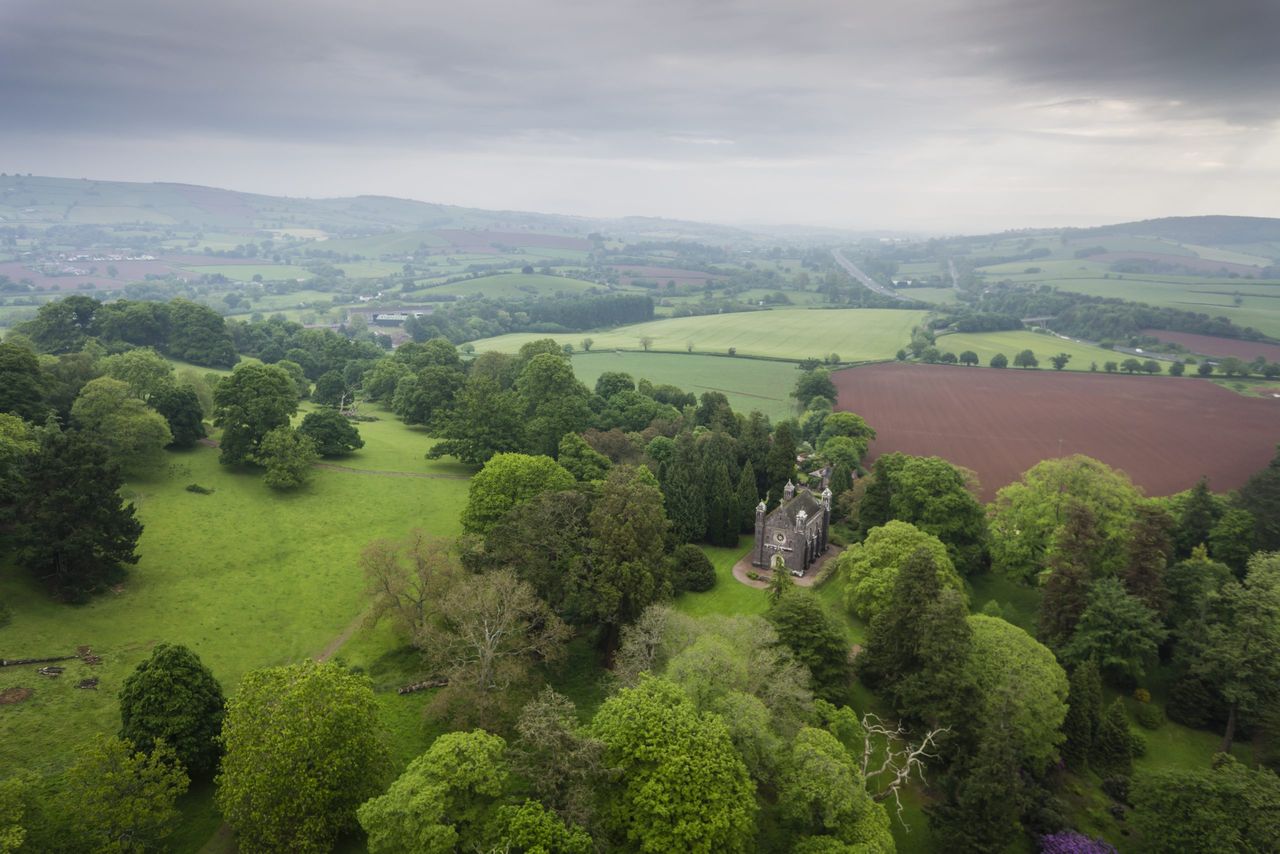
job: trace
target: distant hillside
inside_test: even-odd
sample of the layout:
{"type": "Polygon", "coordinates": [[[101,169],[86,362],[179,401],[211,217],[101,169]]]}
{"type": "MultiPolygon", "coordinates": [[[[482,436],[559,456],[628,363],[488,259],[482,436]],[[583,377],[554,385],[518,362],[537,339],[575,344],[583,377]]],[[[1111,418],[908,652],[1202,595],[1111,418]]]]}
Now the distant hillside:
{"type": "Polygon", "coordinates": [[[1066,233],[1073,238],[1082,238],[1091,236],[1130,235],[1150,237],[1184,243],[1225,246],[1273,243],[1280,243],[1280,218],[1228,216],[1170,217],[1109,225],[1086,229],[1065,229],[1066,233]]]}
{"type": "Polygon", "coordinates": [[[120,182],[35,176],[0,175],[0,226],[24,225],[41,229],[56,225],[147,226],[187,226],[228,231],[272,229],[318,229],[338,236],[359,237],[388,232],[452,229],[523,232],[582,237],[597,231],[622,240],[684,239],[734,245],[769,245],[775,238],[732,227],[663,218],[637,217],[606,219],[514,211],[493,211],[381,196],[320,199],[279,197],[185,184],[120,182]]]}

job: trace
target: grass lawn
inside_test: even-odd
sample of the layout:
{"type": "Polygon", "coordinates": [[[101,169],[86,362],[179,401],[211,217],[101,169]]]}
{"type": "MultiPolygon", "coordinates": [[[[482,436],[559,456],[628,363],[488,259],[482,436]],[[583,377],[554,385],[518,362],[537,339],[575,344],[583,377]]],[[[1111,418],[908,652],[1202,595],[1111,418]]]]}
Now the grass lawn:
{"type": "Polygon", "coordinates": [[[578,348],[583,337],[594,338],[594,349],[642,349],[641,338],[652,338],[652,351],[686,352],[691,342],[695,351],[725,353],[731,346],[744,355],[756,355],[796,360],[836,353],[846,362],[890,358],[909,341],[911,329],[925,320],[926,312],[888,309],[832,309],[810,310],[793,308],[657,320],[604,331],[558,335],[520,333],[473,341],[477,351],[515,352],[526,342],[550,337],[578,348]]]}
{"type": "MultiPolygon", "coordinates": [[[[377,417],[378,421],[353,423],[366,445],[348,456],[328,458],[322,462],[358,469],[394,472],[406,472],[439,475],[443,477],[466,478],[474,474],[475,469],[457,462],[451,457],[438,460],[427,460],[424,455],[437,441],[428,435],[422,427],[405,425],[392,412],[381,406],[366,403],[361,406],[361,414],[377,417]]],[[[295,425],[300,422],[305,414],[323,408],[315,404],[303,401],[295,420],[295,425]]]]}
{"type": "Polygon", "coordinates": [[[995,354],[1004,353],[1012,370],[1015,355],[1025,349],[1031,349],[1038,359],[1040,370],[1054,371],[1048,358],[1059,353],[1067,353],[1072,357],[1066,366],[1066,370],[1079,371],[1089,371],[1091,363],[1096,362],[1100,371],[1106,361],[1122,362],[1127,355],[1045,334],[1023,331],[1004,331],[983,333],[959,333],[937,336],[936,345],[940,351],[959,354],[967,350],[975,352],[980,360],[980,365],[986,366],[995,354]]]}
{"type": "Polygon", "coordinates": [[[657,384],[672,384],[697,395],[707,391],[724,392],[735,412],[761,411],[775,421],[795,415],[794,400],[788,397],[799,375],[797,367],[792,363],[681,354],[606,351],[575,354],[572,363],[576,376],[591,388],[602,373],[608,371],[629,373],[637,381],[643,378],[657,384]]]}
{"type": "Polygon", "coordinates": [[[675,600],[675,607],[682,612],[697,617],[742,615],[762,615],[768,608],[767,591],[742,584],[732,576],[732,566],[750,550],[752,537],[742,535],[736,548],[703,546],[703,550],[711,560],[716,570],[716,586],[703,593],[685,592],[675,600]]]}

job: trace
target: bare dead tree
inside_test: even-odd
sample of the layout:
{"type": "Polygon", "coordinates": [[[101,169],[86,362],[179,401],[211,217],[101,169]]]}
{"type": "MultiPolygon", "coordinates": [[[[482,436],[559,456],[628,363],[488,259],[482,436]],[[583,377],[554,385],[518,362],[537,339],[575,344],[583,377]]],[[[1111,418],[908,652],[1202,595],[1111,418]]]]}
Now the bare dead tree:
{"type": "Polygon", "coordinates": [[[431,616],[437,603],[463,573],[453,553],[453,543],[448,540],[428,537],[422,530],[416,530],[403,540],[377,539],[368,544],[357,561],[366,578],[367,591],[373,601],[367,619],[370,626],[391,615],[400,631],[413,638],[431,616]]]}
{"type": "Polygon", "coordinates": [[[862,719],[864,731],[864,747],[861,768],[868,790],[879,789],[872,797],[877,803],[894,798],[898,821],[909,830],[902,816],[904,809],[901,799],[901,790],[915,775],[922,783],[926,781],[924,774],[926,760],[938,759],[935,740],[950,729],[944,727],[927,731],[918,743],[910,743],[908,730],[899,723],[893,727],[873,713],[865,713],[862,719]],[[872,767],[878,746],[883,752],[878,765],[872,767]]]}

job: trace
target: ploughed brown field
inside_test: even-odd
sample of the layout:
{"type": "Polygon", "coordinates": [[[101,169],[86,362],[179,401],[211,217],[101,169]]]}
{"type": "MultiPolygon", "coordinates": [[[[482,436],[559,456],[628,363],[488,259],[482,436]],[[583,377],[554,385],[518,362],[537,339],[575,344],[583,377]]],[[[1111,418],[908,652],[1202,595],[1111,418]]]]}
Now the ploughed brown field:
{"type": "Polygon", "coordinates": [[[1167,495],[1187,489],[1205,474],[1215,492],[1236,488],[1270,461],[1280,440],[1280,401],[1242,396],[1200,379],[937,366],[891,363],[848,369],[832,374],[839,393],[837,409],[859,413],[878,432],[868,458],[895,451],[918,455],[936,455],[977,472],[984,502],[1041,460],[1080,452],[1124,471],[1150,495],[1167,495]]]}
{"type": "Polygon", "coordinates": [[[1192,352],[1215,357],[1234,357],[1250,362],[1260,355],[1273,362],[1280,362],[1280,345],[1189,333],[1175,332],[1163,330],[1145,329],[1141,334],[1152,336],[1166,342],[1180,344],[1192,352]]]}

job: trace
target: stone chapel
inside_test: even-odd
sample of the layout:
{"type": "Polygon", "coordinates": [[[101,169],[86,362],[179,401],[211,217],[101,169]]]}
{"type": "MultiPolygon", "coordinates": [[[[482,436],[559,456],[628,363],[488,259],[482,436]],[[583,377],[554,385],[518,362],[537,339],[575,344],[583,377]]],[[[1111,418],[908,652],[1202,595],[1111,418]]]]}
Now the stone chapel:
{"type": "Polygon", "coordinates": [[[789,481],[784,490],[782,504],[766,515],[766,506],[763,501],[756,507],[755,536],[752,563],[755,567],[772,569],[780,564],[794,576],[803,576],[807,570],[827,549],[831,512],[832,492],[825,487],[817,497],[806,487],[798,488],[789,481]]]}

